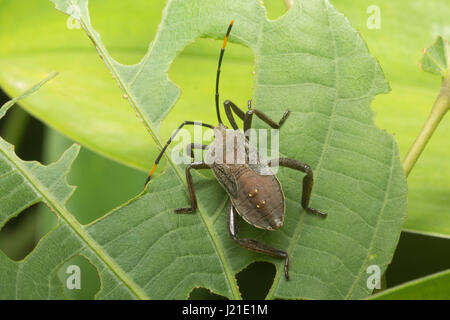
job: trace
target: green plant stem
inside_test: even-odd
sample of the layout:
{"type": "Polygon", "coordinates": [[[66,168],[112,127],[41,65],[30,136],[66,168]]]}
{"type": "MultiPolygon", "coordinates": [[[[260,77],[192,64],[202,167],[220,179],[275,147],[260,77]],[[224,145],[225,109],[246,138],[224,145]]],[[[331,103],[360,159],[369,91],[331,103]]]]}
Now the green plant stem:
{"type": "Polygon", "coordinates": [[[425,147],[438,125],[441,120],[450,108],[450,77],[448,74],[443,80],[440,92],[434,104],[430,114],[423,127],[410,149],[403,162],[403,166],[406,176],[408,176],[421,154],[425,147]]]}

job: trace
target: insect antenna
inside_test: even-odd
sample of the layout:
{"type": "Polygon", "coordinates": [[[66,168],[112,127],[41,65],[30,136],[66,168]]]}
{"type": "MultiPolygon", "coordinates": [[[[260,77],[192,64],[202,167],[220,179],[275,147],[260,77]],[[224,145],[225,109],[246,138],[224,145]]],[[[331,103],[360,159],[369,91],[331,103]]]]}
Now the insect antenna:
{"type": "Polygon", "coordinates": [[[214,129],[214,126],[205,123],[193,121],[184,121],[175,131],[171,136],[169,140],[166,143],[159,154],[146,180],[144,185],[144,189],[145,189],[157,167],[162,156],[171,142],[173,141],[175,137],[184,125],[197,125],[205,127],[212,129],[214,129]]]}
{"type": "Polygon", "coordinates": [[[221,125],[223,123],[221,119],[219,105],[219,86],[220,70],[224,53],[232,27],[234,23],[234,20],[232,20],[228,28],[226,35],[224,39],[223,45],[221,49],[218,65],[216,80],[215,101],[218,121],[221,125]]]}

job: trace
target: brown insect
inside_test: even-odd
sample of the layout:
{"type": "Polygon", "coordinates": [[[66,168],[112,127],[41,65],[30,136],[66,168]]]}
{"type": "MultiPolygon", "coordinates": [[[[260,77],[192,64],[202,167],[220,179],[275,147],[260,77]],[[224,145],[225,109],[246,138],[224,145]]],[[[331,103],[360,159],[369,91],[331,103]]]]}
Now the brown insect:
{"type": "Polygon", "coordinates": [[[228,232],[233,241],[244,248],[277,257],[285,259],[284,271],[286,279],[289,279],[289,257],[287,252],[271,247],[255,240],[238,238],[238,214],[247,222],[255,227],[267,230],[277,230],[282,226],[285,213],[285,199],[281,184],[271,169],[273,165],[283,166],[306,173],[303,179],[303,186],[301,204],[305,211],[325,217],[326,213],[309,207],[310,198],[313,185],[313,173],[309,165],[293,159],[285,158],[266,160],[259,153],[255,146],[248,141],[248,131],[251,127],[253,114],[257,116],[271,127],[279,130],[290,113],[286,111],[279,122],[275,122],[259,110],[252,108],[250,100],[248,104],[248,111],[244,112],[232,102],[227,99],[224,103],[225,113],[233,129],[228,129],[221,120],[219,105],[219,87],[220,69],[226,44],[233,24],[234,20],[229,25],[220,54],[216,79],[215,102],[218,121],[218,126],[192,121],[184,121],[172,135],[158,156],[145,184],[146,187],[162,156],[181,128],[185,125],[197,125],[214,129],[214,141],[209,145],[205,145],[192,143],[187,146],[187,153],[194,159],[193,148],[206,150],[204,161],[192,162],[186,166],[186,178],[189,192],[191,207],[175,209],[175,213],[193,213],[197,208],[197,201],[190,169],[212,169],[217,180],[230,197],[231,202],[230,211],[228,215],[228,232]],[[240,131],[234,119],[233,112],[243,121],[244,132],[240,131]],[[243,156],[243,161],[235,161],[239,154],[239,145],[243,156]],[[230,148],[230,139],[234,142],[230,148]]]}

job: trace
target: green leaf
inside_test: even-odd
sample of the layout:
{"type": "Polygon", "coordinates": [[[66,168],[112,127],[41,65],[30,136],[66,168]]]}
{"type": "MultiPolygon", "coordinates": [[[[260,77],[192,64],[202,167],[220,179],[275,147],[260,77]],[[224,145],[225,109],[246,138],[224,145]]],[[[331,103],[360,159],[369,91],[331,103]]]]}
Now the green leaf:
{"type": "MultiPolygon", "coordinates": [[[[154,159],[156,150],[151,138],[124,99],[121,92],[102,63],[91,44],[82,31],[75,28],[69,29],[67,17],[60,14],[49,1],[7,0],[0,3],[0,40],[2,44],[0,48],[0,84],[9,96],[15,96],[53,70],[60,70],[60,76],[47,87],[45,91],[24,101],[21,106],[33,115],[74,140],[105,156],[118,160],[127,165],[143,169],[154,159]],[[10,28],[13,23],[16,27],[10,28]]],[[[147,36],[151,29],[156,29],[156,23],[149,28],[147,21],[129,19],[140,22],[124,28],[123,24],[112,27],[109,18],[121,21],[117,16],[126,11],[137,15],[144,9],[152,21],[158,21],[163,3],[157,4],[147,7],[148,1],[131,2],[127,1],[125,11],[121,2],[97,1],[97,8],[106,14],[101,26],[115,32],[115,53],[128,60],[137,60],[144,54],[150,40],[147,36]],[[132,33],[133,37],[123,33],[124,29],[132,33]]]]}
{"type": "Polygon", "coordinates": [[[293,112],[280,134],[282,155],[305,161],[314,168],[316,183],[312,199],[313,205],[328,212],[327,220],[304,214],[299,204],[301,175],[280,169],[280,176],[287,198],[287,214],[283,231],[274,233],[242,225],[242,236],[254,238],[287,250],[291,257],[291,281],[284,281],[281,261],[238,248],[226,235],[227,198],[214,181],[195,175],[200,210],[195,215],[181,216],[172,214],[174,209],[187,202],[186,187],[181,169],[171,162],[162,176],[152,181],[148,192],[124,205],[105,217],[89,225],[88,230],[106,250],[152,298],[183,298],[194,286],[204,286],[224,296],[239,298],[234,274],[253,261],[264,259],[277,263],[277,274],[268,298],[363,298],[372,291],[366,287],[367,267],[376,263],[383,271],[391,260],[406,212],[406,185],[395,142],[391,136],[376,128],[369,105],[375,95],[389,90],[379,66],[369,53],[364,43],[345,18],[324,0],[297,2],[285,16],[275,21],[267,21],[264,10],[256,0],[243,5],[240,1],[197,3],[193,1],[168,1],[157,37],[140,65],[128,67],[120,64],[112,58],[91,25],[86,2],[54,1],[58,9],[76,16],[158,145],[164,144],[157,130],[165,109],[171,108],[177,94],[164,72],[181,49],[198,36],[223,37],[224,28],[239,11],[246,21],[237,18],[230,41],[242,43],[253,49],[256,57],[256,80],[253,100],[256,107],[277,118],[288,107],[293,112]],[[157,93],[158,106],[147,104],[148,92],[157,93]],[[180,19],[188,7],[191,19],[180,19]]]}
{"type": "MultiPolygon", "coordinates": [[[[436,95],[441,85],[441,79],[432,74],[423,72],[416,66],[422,55],[423,46],[433,42],[440,34],[445,39],[449,39],[448,17],[450,16],[450,3],[437,0],[417,0],[412,6],[409,0],[386,1],[378,0],[363,0],[356,2],[352,0],[333,1],[337,8],[343,12],[366,41],[372,54],[379,60],[392,89],[389,95],[378,95],[372,105],[377,115],[376,122],[379,127],[394,134],[400,149],[400,159],[404,158],[421,129],[436,99],[436,95]],[[369,29],[366,23],[371,14],[364,14],[367,8],[373,5],[379,6],[381,15],[381,29],[369,29]]],[[[450,148],[446,148],[450,134],[450,121],[442,121],[408,178],[408,215],[402,230],[446,238],[450,238],[450,199],[449,195],[450,167],[450,148]]]]}
{"type": "MultiPolygon", "coordinates": [[[[291,102],[293,113],[284,138],[283,153],[287,155],[298,152],[319,171],[313,203],[327,206],[330,217],[325,221],[302,214],[299,219],[299,183],[301,174],[289,179],[287,171],[281,174],[288,201],[288,212],[284,232],[270,234],[243,226],[243,233],[281,247],[288,247],[292,253],[291,281],[286,283],[282,277],[282,268],[278,268],[276,281],[269,297],[354,298],[365,296],[371,291],[365,288],[365,269],[368,264],[379,264],[383,269],[390,260],[398,237],[405,207],[405,185],[393,139],[374,126],[369,103],[377,92],[387,90],[378,66],[356,33],[351,30],[343,17],[335,12],[326,2],[318,1],[305,6],[306,13],[297,6],[283,19],[294,19],[302,28],[301,22],[313,17],[323,22],[316,31],[321,37],[311,36],[311,46],[327,57],[345,52],[348,39],[336,38],[331,26],[342,28],[345,34],[356,42],[356,50],[330,60],[342,67],[350,59],[357,62],[354,66],[365,72],[371,69],[373,87],[361,101],[351,94],[359,94],[360,87],[352,85],[353,91],[337,82],[328,88],[311,81],[309,92],[288,96],[285,102],[291,102]],[[286,140],[296,138],[305,132],[317,139],[323,138],[322,148],[318,148],[314,139],[306,142],[302,150],[296,150],[286,140]],[[349,168],[341,165],[350,159],[360,166],[349,172],[338,172],[337,168],[349,168]],[[334,91],[334,98],[323,103],[322,90],[334,91]],[[322,109],[308,109],[297,101],[310,101],[309,107],[322,109]],[[348,114],[339,111],[351,111],[352,120],[345,119],[348,114]],[[375,143],[375,147],[367,146],[365,138],[375,143]],[[377,184],[383,184],[386,188],[378,191],[377,184]],[[364,163],[369,161],[371,166],[365,168],[364,163]]],[[[267,258],[241,249],[227,238],[225,228],[225,215],[221,213],[226,205],[226,197],[212,181],[197,176],[201,211],[198,215],[182,217],[170,214],[186,198],[185,189],[175,173],[178,168],[170,167],[161,177],[152,182],[149,192],[133,200],[85,228],[77,224],[66,211],[59,208],[58,212],[70,226],[50,233],[23,263],[42,262],[44,252],[53,252],[52,264],[67,259],[80,251],[96,265],[102,278],[102,288],[97,297],[102,298],[158,297],[171,298],[185,297],[193,286],[204,286],[230,297],[239,297],[233,274],[252,261],[267,258]],[[65,248],[64,257],[59,256],[60,250],[49,246],[58,243],[72,230],[86,247],[65,248]]],[[[36,294],[31,284],[21,284],[21,290],[32,297],[58,297],[60,285],[49,271],[57,268],[47,268],[40,274],[32,267],[28,270],[40,285],[36,294]],[[49,278],[55,279],[48,287],[43,284],[49,278]]],[[[268,22],[260,12],[262,31],[258,39],[257,53],[264,53],[266,43],[272,39],[267,31],[280,32],[282,21],[268,22]]],[[[258,85],[269,78],[268,84],[274,81],[266,68],[269,64],[259,61],[258,85]]],[[[264,109],[263,92],[257,91],[254,101],[264,109]]],[[[334,72],[333,76],[343,82],[355,80],[334,72]]],[[[298,51],[294,51],[294,65],[304,62],[296,57],[298,51]]],[[[326,74],[321,74],[318,80],[329,81],[326,74]]],[[[291,37],[297,33],[290,30],[286,35],[291,37]]],[[[364,77],[357,84],[368,82],[364,77]]],[[[274,49],[286,50],[286,46],[274,49]]],[[[281,90],[272,93],[282,95],[281,90]]],[[[302,45],[294,40],[293,44],[302,45]]]]}
{"type": "MultiPolygon", "coordinates": [[[[7,221],[17,215],[26,208],[36,203],[41,202],[45,203],[58,217],[58,226],[49,233],[32,253],[20,262],[13,262],[1,252],[0,257],[0,268],[2,272],[2,288],[0,295],[1,299],[63,299],[63,287],[58,278],[58,268],[61,263],[81,253],[96,260],[97,268],[102,267],[103,279],[103,286],[109,283],[116,286],[118,292],[123,291],[127,294],[131,293],[142,298],[146,297],[123,272],[68,211],[64,206],[76,188],[67,184],[66,178],[72,164],[79,151],[79,145],[74,145],[66,150],[58,161],[46,167],[35,161],[23,161],[15,154],[13,146],[0,138],[0,185],[2,205],[0,209],[0,226],[4,225],[7,221]]],[[[51,76],[20,96],[7,103],[1,108],[0,117],[3,117],[7,110],[15,103],[39,89],[45,82],[55,76],[51,76]]]]}
{"type": "MultiPolygon", "coordinates": [[[[96,152],[142,170],[149,170],[158,152],[156,145],[125,100],[92,45],[82,30],[67,28],[68,17],[53,9],[53,4],[45,1],[2,0],[0,6],[0,85],[11,96],[15,96],[53,70],[60,70],[60,76],[43,91],[22,103],[26,110],[47,124],[96,152]]],[[[330,0],[338,9],[345,14],[367,42],[372,53],[380,62],[392,89],[391,94],[378,96],[371,106],[377,113],[376,124],[395,136],[400,149],[400,158],[404,157],[420,129],[431,105],[435,100],[440,81],[437,77],[421,72],[417,65],[424,44],[430,43],[440,34],[447,39],[450,35],[447,28],[450,5],[439,0],[418,0],[412,6],[409,0],[386,1],[378,0],[330,0]],[[370,14],[364,14],[370,5],[378,5],[381,13],[381,29],[369,29],[366,24],[370,14]]],[[[405,230],[445,237],[450,237],[450,199],[447,195],[450,176],[450,148],[442,148],[450,131],[450,123],[444,120],[427,148],[426,153],[420,158],[408,180],[408,216],[404,226],[405,230]]],[[[154,37],[165,1],[128,0],[97,0],[89,3],[93,21],[111,55],[122,63],[137,63],[145,55],[149,43],[154,37]]],[[[182,90],[181,96],[161,125],[160,135],[167,139],[174,128],[184,120],[216,121],[213,101],[215,69],[217,65],[217,50],[221,43],[197,38],[194,43],[185,48],[170,67],[169,76],[182,90]]],[[[251,97],[253,56],[251,51],[244,46],[230,44],[227,50],[221,79],[222,95],[245,107],[247,99],[251,97]]],[[[269,18],[274,19],[285,12],[283,1],[265,1],[269,18]]]]}
{"type": "Polygon", "coordinates": [[[392,288],[370,297],[370,299],[379,300],[446,300],[450,299],[450,270],[446,270],[438,273],[414,280],[392,288]]]}
{"type": "MultiPolygon", "coordinates": [[[[52,70],[60,70],[60,77],[43,92],[21,104],[27,111],[55,129],[94,151],[138,169],[148,171],[157,155],[157,147],[126,100],[102,62],[92,44],[80,29],[66,27],[74,23],[69,18],[55,10],[49,1],[5,0],[0,3],[0,41],[5,45],[0,48],[0,85],[10,96],[14,96],[52,70]],[[13,30],[7,24],[13,20],[18,24],[13,30]]],[[[102,14],[95,19],[95,27],[110,33],[104,36],[106,44],[113,56],[129,63],[138,62],[145,53],[155,33],[165,1],[136,0],[131,2],[121,0],[113,2],[100,0],[91,3],[91,9],[102,14]]],[[[200,45],[178,59],[177,67],[171,68],[171,77],[180,82],[193,84],[193,90],[186,90],[175,108],[179,114],[171,114],[161,129],[163,135],[170,135],[173,126],[184,120],[184,109],[192,109],[192,119],[215,120],[215,111],[198,107],[211,104],[214,100],[214,71],[217,66],[217,45],[210,41],[200,40],[200,45]]],[[[237,100],[246,103],[251,87],[251,65],[253,58],[247,48],[231,45],[227,57],[227,71],[224,75],[222,89],[232,92],[238,96],[237,100]]]]}
{"type": "MultiPolygon", "coordinates": [[[[77,191],[66,205],[70,212],[83,224],[88,223],[102,216],[107,212],[113,209],[142,191],[142,184],[146,177],[146,173],[123,165],[94,153],[86,148],[82,148],[77,158],[77,160],[73,165],[69,176],[71,183],[77,186],[77,191]]],[[[45,146],[43,158],[43,162],[48,163],[57,159],[62,152],[73,144],[73,142],[52,129],[47,129],[45,136],[45,146]]]]}
{"type": "Polygon", "coordinates": [[[429,72],[435,74],[440,75],[444,77],[449,73],[450,63],[450,47],[449,43],[440,36],[439,36],[436,41],[431,47],[424,49],[424,54],[420,62],[420,65],[423,71],[429,72]]]}

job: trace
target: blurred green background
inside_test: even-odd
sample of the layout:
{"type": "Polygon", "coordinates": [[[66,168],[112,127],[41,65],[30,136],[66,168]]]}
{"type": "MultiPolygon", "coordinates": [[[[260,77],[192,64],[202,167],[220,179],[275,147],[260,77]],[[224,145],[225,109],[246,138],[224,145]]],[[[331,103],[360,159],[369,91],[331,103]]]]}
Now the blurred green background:
{"type": "MultiPolygon", "coordinates": [[[[84,224],[96,219],[140,192],[148,169],[155,158],[157,151],[150,137],[138,120],[87,37],[68,17],[55,10],[48,0],[0,0],[0,105],[54,70],[61,74],[20,106],[12,109],[0,123],[0,135],[16,146],[17,153],[25,160],[38,160],[46,164],[55,160],[74,140],[83,146],[69,177],[70,184],[76,185],[77,189],[67,208],[84,224]]],[[[368,1],[330,0],[332,4],[349,18],[351,25],[360,32],[371,52],[379,61],[392,88],[391,93],[377,97],[372,105],[378,126],[395,136],[403,158],[422,126],[439,91],[440,81],[438,77],[421,72],[417,65],[424,47],[431,45],[438,34],[450,39],[450,2],[443,0],[372,0],[368,1]],[[371,15],[366,9],[375,4],[380,10],[380,29],[369,29],[366,22],[371,15]]],[[[444,119],[409,177],[408,215],[397,251],[386,275],[386,284],[388,288],[410,280],[450,268],[450,149],[448,145],[450,122],[444,119]]],[[[157,28],[165,2],[161,0],[155,1],[97,0],[90,3],[91,20],[111,54],[120,62],[128,64],[137,63],[146,52],[157,28]]],[[[161,136],[166,137],[184,120],[201,120],[215,124],[215,111],[213,106],[214,82],[220,42],[208,39],[198,39],[178,56],[169,70],[169,76],[182,90],[181,96],[161,127],[161,136]]],[[[41,204],[26,210],[0,230],[0,249],[14,260],[23,259],[56,223],[52,213],[41,204]]],[[[251,95],[253,76],[253,54],[250,49],[231,44],[227,49],[221,80],[221,97],[230,99],[244,108],[251,95]]],[[[263,298],[271,283],[275,268],[269,263],[255,263],[237,275],[244,298],[263,298]]],[[[85,271],[94,275],[84,291],[66,292],[70,298],[91,299],[99,285],[95,279],[95,270],[85,271]]],[[[269,19],[275,19],[286,12],[283,0],[264,0],[269,19]]],[[[207,290],[195,289],[190,298],[212,298],[207,290]]]]}

